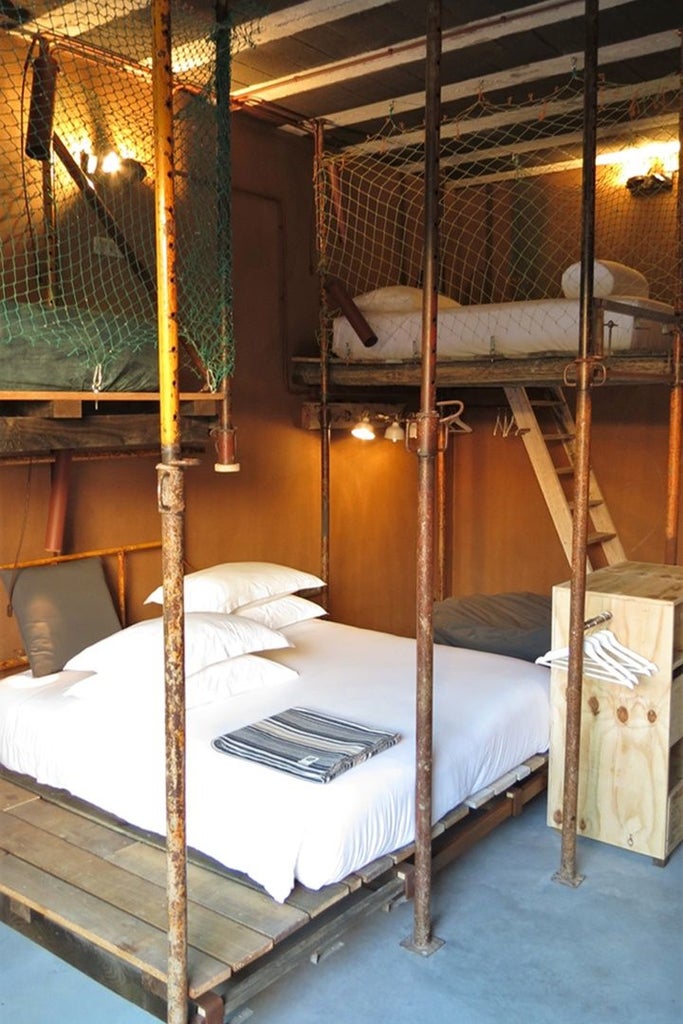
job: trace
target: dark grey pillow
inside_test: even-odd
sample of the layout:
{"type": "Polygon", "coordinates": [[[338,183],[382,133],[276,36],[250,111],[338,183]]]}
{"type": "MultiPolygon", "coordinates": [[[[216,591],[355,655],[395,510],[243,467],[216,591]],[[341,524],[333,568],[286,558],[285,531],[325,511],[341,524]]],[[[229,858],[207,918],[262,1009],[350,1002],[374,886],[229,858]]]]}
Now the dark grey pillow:
{"type": "Polygon", "coordinates": [[[100,560],[96,557],[1,572],[34,677],[39,677],[61,670],[70,658],[91,644],[122,628],[108,587],[100,560]]]}
{"type": "Polygon", "coordinates": [[[472,595],[459,598],[451,597],[434,604],[434,638],[437,643],[506,655],[530,661],[544,654],[550,649],[552,599],[547,596],[526,592],[518,592],[493,595],[472,595]]]}

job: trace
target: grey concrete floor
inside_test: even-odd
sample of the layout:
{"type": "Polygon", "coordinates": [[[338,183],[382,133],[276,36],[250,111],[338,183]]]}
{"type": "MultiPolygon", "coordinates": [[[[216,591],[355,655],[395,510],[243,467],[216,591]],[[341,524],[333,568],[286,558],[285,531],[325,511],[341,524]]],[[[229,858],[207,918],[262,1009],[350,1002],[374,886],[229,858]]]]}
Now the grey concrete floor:
{"type": "MultiPolygon", "coordinates": [[[[389,913],[378,913],[348,933],[341,947],[315,964],[305,963],[249,1003],[232,1021],[256,1024],[425,1024],[436,1021],[476,1024],[680,1024],[683,1015],[683,850],[680,846],[664,869],[656,866],[647,858],[587,840],[578,840],[578,867],[586,879],[576,890],[551,880],[560,863],[560,836],[545,825],[545,799],[540,796],[519,819],[510,820],[435,879],[433,890],[433,931],[445,944],[429,958],[407,951],[400,942],[412,936],[412,904],[403,904],[389,913]]],[[[51,1024],[63,1021],[91,1021],[100,1024],[148,1024],[155,1019],[67,966],[10,929],[0,925],[0,1020],[29,1024],[51,1024]]]]}

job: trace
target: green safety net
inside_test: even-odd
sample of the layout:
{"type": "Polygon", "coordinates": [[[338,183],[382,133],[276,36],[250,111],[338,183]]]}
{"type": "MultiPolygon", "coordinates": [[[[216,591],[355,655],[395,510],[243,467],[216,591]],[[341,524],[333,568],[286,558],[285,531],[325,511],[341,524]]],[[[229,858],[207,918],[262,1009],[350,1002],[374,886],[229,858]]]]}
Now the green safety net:
{"type": "MultiPolygon", "coordinates": [[[[39,17],[11,4],[0,17],[0,388],[87,386],[94,390],[157,389],[157,312],[152,80],[151,75],[151,4],[146,0],[79,0],[79,4],[43,3],[39,17]],[[129,377],[123,368],[128,357],[135,368],[129,377]]],[[[235,371],[232,308],[231,182],[229,93],[232,54],[248,45],[258,26],[259,5],[245,1],[199,8],[177,1],[171,7],[173,68],[174,153],[178,326],[183,362],[198,385],[216,389],[235,371]]]]}

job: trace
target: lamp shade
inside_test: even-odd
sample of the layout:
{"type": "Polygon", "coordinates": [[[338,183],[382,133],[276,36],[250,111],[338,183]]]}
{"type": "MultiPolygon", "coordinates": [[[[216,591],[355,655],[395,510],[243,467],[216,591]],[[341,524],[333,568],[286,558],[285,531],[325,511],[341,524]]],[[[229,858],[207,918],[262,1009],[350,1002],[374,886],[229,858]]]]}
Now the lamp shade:
{"type": "Polygon", "coordinates": [[[369,418],[368,414],[364,414],[352,429],[351,433],[355,437],[362,440],[373,440],[375,437],[375,432],[369,418]]]}
{"type": "Polygon", "coordinates": [[[405,431],[397,419],[394,419],[386,429],[385,431],[384,438],[392,442],[396,443],[405,439],[405,431]]]}

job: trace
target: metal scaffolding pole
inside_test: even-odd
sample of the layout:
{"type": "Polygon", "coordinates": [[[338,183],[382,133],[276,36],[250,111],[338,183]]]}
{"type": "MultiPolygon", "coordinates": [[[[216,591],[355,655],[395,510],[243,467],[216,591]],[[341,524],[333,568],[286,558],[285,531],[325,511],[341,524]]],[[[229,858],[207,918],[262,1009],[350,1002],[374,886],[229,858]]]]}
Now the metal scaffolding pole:
{"type": "Polygon", "coordinates": [[[593,285],[595,237],[595,166],[597,123],[598,0],[586,0],[585,10],[584,119],[582,205],[582,240],[580,296],[580,334],[577,370],[575,482],[570,593],[569,649],[562,827],[561,864],[554,880],[576,887],[583,879],[576,871],[576,837],[579,766],[587,543],[589,512],[590,459],[592,409],[591,390],[595,362],[595,346],[596,340],[593,285]]]}
{"type": "MultiPolygon", "coordinates": [[[[683,192],[681,186],[681,170],[683,166],[683,153],[679,150],[679,160],[677,190],[677,265],[679,270],[676,281],[676,290],[674,300],[678,320],[672,348],[673,376],[670,400],[666,519],[665,562],[669,564],[676,564],[678,556],[678,529],[681,495],[681,455],[683,440],[683,379],[681,321],[683,314],[683,192]]],[[[683,142],[683,99],[681,99],[679,109],[679,142],[683,142]]],[[[683,77],[683,43],[682,45],[681,73],[683,77]]]]}
{"type": "Polygon", "coordinates": [[[153,62],[152,71],[155,160],[155,191],[161,462],[158,466],[158,502],[161,519],[165,669],[167,877],[168,937],[167,1024],[186,1024],[188,988],[187,945],[187,876],[185,798],[185,733],[183,587],[184,469],[181,457],[178,374],[179,370],[176,272],[176,232],[174,174],[173,85],[171,43],[171,0],[152,0],[153,62]]]}
{"type": "Polygon", "coordinates": [[[415,876],[413,936],[401,944],[414,951],[428,956],[443,944],[432,935],[431,910],[432,749],[433,731],[433,612],[435,573],[435,466],[439,435],[439,421],[436,406],[436,363],[440,196],[439,189],[441,12],[441,0],[429,0],[427,13],[424,221],[424,239],[421,400],[417,423],[418,487],[418,518],[416,595],[417,601],[416,633],[417,647],[415,876]]]}
{"type": "MultiPolygon", "coordinates": [[[[321,535],[320,574],[322,579],[329,584],[322,599],[326,609],[329,605],[330,528],[330,421],[329,398],[329,328],[326,321],[325,308],[324,266],[321,265],[320,284],[320,357],[321,383],[320,391],[321,471],[321,535]]],[[[314,185],[316,197],[316,229],[319,263],[322,265],[322,256],[327,250],[325,239],[325,212],[322,198],[323,180],[324,127],[322,121],[315,121],[313,125],[314,147],[314,185]]]]}

